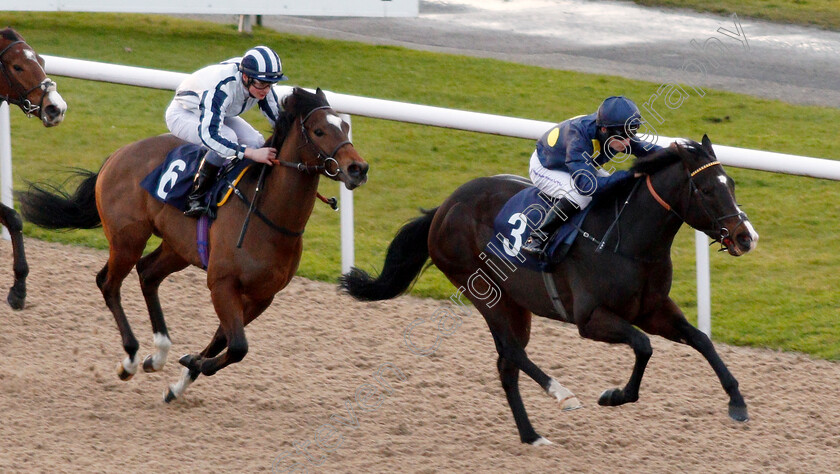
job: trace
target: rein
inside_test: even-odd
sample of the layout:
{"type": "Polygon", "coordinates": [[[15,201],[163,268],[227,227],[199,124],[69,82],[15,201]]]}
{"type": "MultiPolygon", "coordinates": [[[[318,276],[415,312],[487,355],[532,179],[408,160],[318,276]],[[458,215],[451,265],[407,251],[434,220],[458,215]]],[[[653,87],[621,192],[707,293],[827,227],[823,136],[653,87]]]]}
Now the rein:
{"type": "MultiPolygon", "coordinates": [[[[618,207],[618,201],[616,201],[616,217],[610,225],[601,240],[595,237],[576,223],[572,222],[573,226],[578,230],[583,237],[593,243],[596,247],[595,253],[602,253],[614,228],[618,228],[620,218],[624,210],[639,187],[641,180],[637,180],[636,183],[620,209],[618,207]]],[[[619,251],[620,239],[620,230],[619,236],[614,249],[612,249],[612,253],[616,255],[632,261],[638,261],[652,263],[660,262],[664,258],[648,258],[630,255],[627,255],[619,251]]],[[[549,293],[551,294],[548,281],[546,281],[547,288],[549,288],[549,293]]],[[[552,297],[556,309],[557,307],[556,301],[552,297]]],[[[560,312],[561,316],[564,313],[560,312]]]]}
{"type": "MultiPolygon", "coordinates": [[[[326,155],[320,147],[311,141],[305,127],[305,123],[316,110],[331,109],[329,105],[314,108],[300,118],[300,128],[304,143],[301,147],[308,145],[314,149],[320,163],[316,165],[307,165],[302,162],[292,162],[276,160],[275,164],[294,169],[305,174],[322,172],[330,178],[334,178],[343,172],[334,156],[345,145],[352,144],[351,140],[344,140],[337,145],[331,154],[326,155]],[[331,160],[335,165],[336,172],[331,174],[327,166],[331,160]]],[[[254,197],[251,202],[233,183],[227,182],[233,192],[249,209],[242,227],[236,247],[240,249],[250,221],[250,217],[252,213],[274,230],[286,236],[297,237],[303,235],[304,230],[294,231],[276,224],[261,212],[256,206],[260,191],[264,184],[267,165],[263,165],[254,193],[254,197]]],[[[334,209],[338,209],[335,198],[327,199],[316,192],[317,197],[334,209]]]]}
{"type": "Polygon", "coordinates": [[[49,93],[56,90],[56,83],[48,78],[45,79],[35,86],[27,90],[19,81],[13,81],[2,60],[4,55],[14,46],[21,44],[27,44],[22,40],[18,40],[12,42],[3,49],[0,53],[0,70],[9,86],[9,95],[0,95],[0,102],[6,101],[21,108],[28,118],[42,109],[44,100],[49,93]],[[42,93],[40,101],[37,105],[28,100],[28,95],[37,89],[41,89],[42,93]],[[11,97],[13,91],[17,92],[18,98],[11,97]]]}
{"type": "MultiPolygon", "coordinates": [[[[596,238],[576,225],[577,230],[588,240],[596,245],[595,253],[601,253],[605,249],[610,236],[619,224],[620,218],[642,181],[638,179],[619,210],[616,200],[616,216],[600,241],[596,238]]],[[[654,188],[650,175],[646,175],[645,180],[647,189],[656,202],[664,209],[678,218],[681,222],[685,222],[684,218],[678,213],[673,208],[654,188]]],[[[720,161],[713,161],[702,166],[691,172],[687,172],[690,185],[690,193],[694,193],[698,189],[692,178],[701,172],[714,166],[721,165],[720,161]]],[[[712,220],[718,223],[727,218],[737,216],[742,216],[741,221],[742,226],[745,214],[741,212],[716,218],[712,215],[704,201],[701,200],[703,210],[712,220]]],[[[661,259],[649,259],[625,255],[619,252],[620,240],[620,230],[619,237],[612,252],[615,254],[632,260],[654,262],[661,259]]],[[[727,248],[722,241],[731,235],[730,231],[725,227],[719,225],[719,229],[710,231],[720,231],[720,237],[714,241],[719,242],[723,245],[721,252],[727,248]]]]}
{"type": "Polygon", "coordinates": [[[344,146],[352,143],[349,139],[339,143],[330,154],[326,154],[321,148],[311,141],[307,132],[305,124],[310,117],[315,111],[325,109],[330,109],[332,106],[326,105],[313,108],[304,116],[300,118],[300,123],[301,133],[304,139],[304,144],[300,147],[309,145],[313,148],[320,163],[316,165],[307,165],[301,162],[297,162],[277,161],[277,164],[294,169],[304,173],[318,173],[322,172],[329,177],[333,178],[343,173],[335,157],[336,153],[344,146]],[[331,162],[335,164],[335,172],[330,173],[328,165],[331,162]]]}
{"type": "Polygon", "coordinates": [[[257,186],[255,189],[255,196],[253,202],[246,197],[239,189],[236,185],[228,181],[228,185],[236,196],[249,208],[249,212],[244,223],[237,246],[240,246],[249,222],[251,212],[255,215],[267,225],[274,230],[284,235],[292,237],[298,237],[304,234],[304,230],[298,231],[293,231],[285,227],[276,224],[263,214],[259,209],[254,206],[259,196],[258,193],[264,184],[266,164],[261,166],[263,166],[257,186]]]}
{"type": "MultiPolygon", "coordinates": [[[[596,253],[601,253],[605,247],[608,239],[612,231],[618,224],[622,213],[629,203],[631,198],[635,193],[638,188],[641,181],[637,180],[625,201],[620,210],[616,208],[616,217],[615,219],[608,228],[603,237],[601,242],[596,249],[596,253]]],[[[620,244],[620,232],[619,235],[614,252],[618,254],[618,248],[620,244]]],[[[617,207],[617,200],[616,205],[617,207]]]]}
{"type": "MultiPolygon", "coordinates": [[[[739,224],[735,230],[737,230],[744,222],[746,216],[744,212],[740,211],[732,214],[716,217],[710,212],[709,208],[706,203],[701,193],[700,198],[701,206],[705,214],[718,225],[718,229],[697,229],[707,234],[711,232],[719,232],[719,237],[713,240],[713,242],[719,242],[722,246],[720,251],[726,250],[726,244],[723,242],[733,233],[721,224],[721,220],[733,217],[739,217],[739,224]]],[[[651,181],[650,175],[647,175],[646,180],[647,187],[652,196],[660,206],[674,215],[683,222],[686,220],[678,213],[656,192],[651,181]]],[[[715,160],[702,166],[691,172],[688,172],[689,188],[689,193],[694,194],[698,189],[692,178],[703,171],[712,167],[722,165],[719,161],[715,160]]]]}

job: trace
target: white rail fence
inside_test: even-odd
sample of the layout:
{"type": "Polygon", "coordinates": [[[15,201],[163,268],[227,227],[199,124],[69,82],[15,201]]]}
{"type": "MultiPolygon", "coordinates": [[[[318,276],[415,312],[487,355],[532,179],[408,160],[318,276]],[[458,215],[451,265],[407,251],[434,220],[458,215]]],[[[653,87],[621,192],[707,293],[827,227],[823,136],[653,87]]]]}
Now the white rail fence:
{"type": "MultiPolygon", "coordinates": [[[[551,127],[554,123],[392,101],[348,95],[325,91],[332,108],[341,113],[375,118],[535,140],[551,127]]],[[[105,82],[153,88],[174,90],[187,74],[128,66],[42,55],[46,61],[48,74],[105,82]]],[[[834,180],[840,180],[840,161],[762,151],[719,145],[715,145],[716,155],[722,163],[728,166],[834,180]]],[[[698,328],[708,335],[711,335],[711,302],[708,236],[695,231],[697,271],[698,328]]],[[[348,271],[354,260],[352,193],[341,186],[341,228],[342,272],[348,271]]],[[[6,205],[11,205],[11,151],[4,145],[0,150],[1,195],[6,205]]],[[[9,121],[8,107],[0,107],[0,143],[7,142],[9,121]]],[[[670,143],[674,138],[658,136],[657,143],[670,143]]],[[[280,94],[288,93],[290,86],[275,86],[280,94]]]]}

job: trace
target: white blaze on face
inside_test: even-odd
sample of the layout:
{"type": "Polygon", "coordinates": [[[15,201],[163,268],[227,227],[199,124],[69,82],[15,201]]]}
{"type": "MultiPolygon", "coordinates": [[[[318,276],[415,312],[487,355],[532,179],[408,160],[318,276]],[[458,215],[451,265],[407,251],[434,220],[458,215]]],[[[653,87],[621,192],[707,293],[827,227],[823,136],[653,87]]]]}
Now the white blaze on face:
{"type": "Polygon", "coordinates": [[[67,105],[60,94],[56,90],[48,92],[47,99],[51,104],[55,106],[60,110],[61,114],[55,122],[60,122],[63,116],[67,109],[67,105]]]}
{"type": "MultiPolygon", "coordinates": [[[[755,230],[750,221],[748,219],[743,222],[748,231],[751,237],[750,250],[752,250],[757,246],[757,242],[759,238],[759,234],[755,230]]],[[[741,211],[740,206],[738,209],[740,213],[741,211]]]]}
{"type": "Polygon", "coordinates": [[[327,114],[326,119],[329,123],[336,127],[341,133],[342,129],[342,126],[343,122],[341,118],[339,116],[332,114],[327,114]]]}
{"type": "Polygon", "coordinates": [[[727,176],[721,175],[718,178],[718,179],[723,185],[728,187],[728,181],[726,177],[727,176]]]}

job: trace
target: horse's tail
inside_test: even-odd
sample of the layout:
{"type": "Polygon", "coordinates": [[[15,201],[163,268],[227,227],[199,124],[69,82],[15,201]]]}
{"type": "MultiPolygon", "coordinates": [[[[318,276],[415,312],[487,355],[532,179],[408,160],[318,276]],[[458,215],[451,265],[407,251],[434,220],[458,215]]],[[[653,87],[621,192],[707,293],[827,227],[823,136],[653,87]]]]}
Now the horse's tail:
{"type": "Polygon", "coordinates": [[[373,301],[394,298],[407,290],[417,278],[429,256],[428,243],[428,238],[432,221],[438,208],[430,210],[422,210],[423,215],[407,223],[400,229],[389,246],[381,274],[375,279],[364,271],[354,267],[339,279],[340,287],[358,300],[373,301]]]}
{"type": "Polygon", "coordinates": [[[101,226],[101,221],[97,209],[95,199],[95,185],[99,174],[86,170],[76,169],[74,173],[84,178],[72,196],[56,186],[40,183],[30,183],[28,191],[17,193],[21,204],[21,211],[26,221],[48,229],[88,229],[101,226]]]}

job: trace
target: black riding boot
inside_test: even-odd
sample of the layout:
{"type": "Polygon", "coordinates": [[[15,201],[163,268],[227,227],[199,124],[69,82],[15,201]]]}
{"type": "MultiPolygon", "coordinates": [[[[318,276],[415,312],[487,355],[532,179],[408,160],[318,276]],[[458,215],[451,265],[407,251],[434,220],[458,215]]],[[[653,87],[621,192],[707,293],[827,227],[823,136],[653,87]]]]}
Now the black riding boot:
{"type": "Polygon", "coordinates": [[[204,202],[204,195],[211,189],[215,182],[220,167],[214,165],[210,163],[204,157],[194,179],[193,189],[188,198],[189,199],[188,208],[184,213],[187,217],[199,217],[206,213],[210,210],[210,204],[204,202]]]}
{"type": "Polygon", "coordinates": [[[521,248],[521,251],[546,260],[549,255],[545,255],[545,251],[549,242],[556,231],[576,213],[581,209],[566,198],[561,198],[555,202],[553,206],[554,210],[549,210],[546,216],[537,228],[532,231],[529,237],[521,248]],[[540,235],[544,235],[544,240],[539,238],[540,235]]]}

